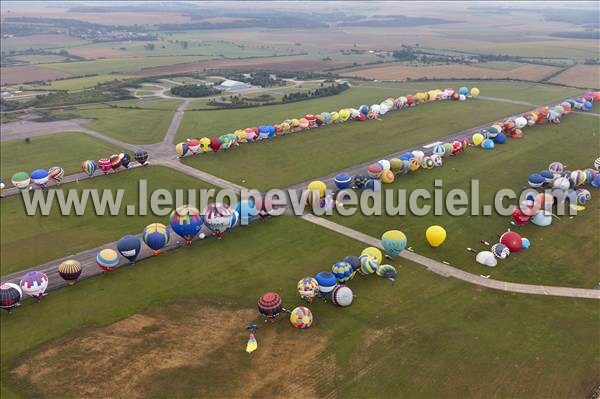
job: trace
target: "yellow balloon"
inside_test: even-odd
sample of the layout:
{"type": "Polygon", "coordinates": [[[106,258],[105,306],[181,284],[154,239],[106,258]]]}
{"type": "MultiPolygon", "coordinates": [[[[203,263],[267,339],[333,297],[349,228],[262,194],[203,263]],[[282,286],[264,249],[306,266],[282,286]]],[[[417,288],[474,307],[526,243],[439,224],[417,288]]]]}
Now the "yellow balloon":
{"type": "Polygon", "coordinates": [[[204,137],[199,140],[200,146],[200,147],[204,153],[205,152],[211,151],[210,145],[211,141],[210,138],[204,137]]]}
{"type": "Polygon", "coordinates": [[[470,92],[470,93],[472,97],[476,97],[480,94],[480,90],[478,88],[474,87],[473,87],[470,92]]]}
{"type": "Polygon", "coordinates": [[[394,182],[395,178],[395,177],[394,173],[390,170],[385,170],[381,173],[380,178],[383,183],[390,184],[394,182]]]}
{"type": "Polygon", "coordinates": [[[326,189],[327,188],[325,183],[317,180],[318,181],[312,181],[312,182],[308,184],[307,189],[312,191],[316,191],[319,195],[319,197],[323,197],[325,195],[326,189]]]}
{"type": "Polygon", "coordinates": [[[351,115],[349,110],[347,109],[342,109],[338,112],[339,118],[343,121],[345,121],[349,119],[350,115],[351,115]]]}
{"type": "Polygon", "coordinates": [[[245,143],[247,142],[247,138],[246,134],[244,130],[237,130],[234,132],[237,138],[239,143],[245,143]]]}
{"type": "Polygon", "coordinates": [[[429,227],[426,231],[425,235],[428,242],[431,247],[438,247],[443,244],[445,240],[447,235],[446,231],[443,227],[436,225],[429,227]]]}
{"type": "Polygon", "coordinates": [[[404,164],[403,161],[397,158],[391,158],[390,161],[390,167],[392,172],[395,173],[399,173],[404,168],[404,164]]]}
{"type": "Polygon", "coordinates": [[[382,252],[377,248],[375,247],[367,247],[361,252],[361,256],[364,255],[370,255],[376,258],[378,262],[380,264],[383,258],[382,252]]]}
{"type": "Polygon", "coordinates": [[[409,167],[412,172],[413,172],[419,169],[420,167],[421,166],[419,161],[415,158],[411,158],[409,161],[409,167]]]}
{"type": "Polygon", "coordinates": [[[475,146],[479,146],[484,140],[484,136],[483,135],[479,133],[475,133],[472,137],[472,141],[475,146]]]}

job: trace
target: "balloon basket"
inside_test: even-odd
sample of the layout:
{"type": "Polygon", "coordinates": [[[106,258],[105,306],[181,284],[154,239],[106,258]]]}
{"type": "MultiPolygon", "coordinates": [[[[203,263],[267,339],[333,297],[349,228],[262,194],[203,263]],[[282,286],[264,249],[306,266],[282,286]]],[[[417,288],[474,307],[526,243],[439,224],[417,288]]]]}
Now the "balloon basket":
{"type": "Polygon", "coordinates": [[[161,254],[161,251],[159,250],[152,250],[153,254],[153,255],[157,255],[161,254]]]}

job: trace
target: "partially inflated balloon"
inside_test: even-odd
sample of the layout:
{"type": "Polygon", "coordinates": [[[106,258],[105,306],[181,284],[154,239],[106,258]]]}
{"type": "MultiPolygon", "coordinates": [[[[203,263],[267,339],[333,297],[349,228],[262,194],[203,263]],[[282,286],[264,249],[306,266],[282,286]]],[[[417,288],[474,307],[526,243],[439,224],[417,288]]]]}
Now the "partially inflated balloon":
{"type": "Polygon", "coordinates": [[[300,329],[305,329],[310,328],[313,322],[313,316],[309,308],[303,307],[295,307],[290,314],[290,322],[295,328],[300,329]]]}
{"type": "Polygon", "coordinates": [[[139,239],[135,236],[131,235],[126,235],[120,239],[117,243],[117,249],[121,255],[127,259],[132,262],[136,259],[140,252],[141,248],[141,243],[139,239]]]}
{"type": "Polygon", "coordinates": [[[181,142],[176,145],[176,152],[179,157],[183,157],[187,153],[189,149],[188,144],[181,142]]]}
{"type": "Polygon", "coordinates": [[[472,97],[476,97],[480,94],[480,90],[478,88],[474,87],[470,90],[470,94],[472,97]]]}
{"type": "Polygon", "coordinates": [[[92,160],[87,160],[82,163],[81,167],[84,173],[91,177],[94,173],[96,169],[96,163],[92,160]]]}
{"type": "Polygon", "coordinates": [[[479,133],[475,133],[472,137],[472,141],[475,146],[479,146],[484,141],[484,137],[483,135],[479,133]]]}
{"type": "Polygon", "coordinates": [[[189,205],[184,205],[179,207],[172,212],[170,216],[170,225],[173,231],[184,239],[188,245],[191,244],[194,238],[199,232],[203,224],[203,220],[198,209],[189,205]]]}
{"type": "Polygon", "coordinates": [[[64,171],[61,167],[56,166],[52,167],[48,170],[48,175],[49,179],[53,180],[55,183],[60,184],[64,176],[64,171]]]}
{"type": "Polygon", "coordinates": [[[429,227],[426,231],[426,238],[430,246],[434,247],[438,247],[443,244],[446,238],[446,233],[445,229],[440,226],[435,225],[429,227]]]}
{"type": "Polygon", "coordinates": [[[370,255],[376,258],[380,264],[383,258],[382,252],[378,249],[379,248],[374,247],[366,247],[361,253],[361,255],[370,255]]]}
{"type": "Polygon", "coordinates": [[[144,243],[153,250],[155,254],[159,253],[162,248],[169,242],[170,235],[170,231],[166,227],[166,226],[160,223],[153,223],[145,227],[142,235],[144,243]]]}

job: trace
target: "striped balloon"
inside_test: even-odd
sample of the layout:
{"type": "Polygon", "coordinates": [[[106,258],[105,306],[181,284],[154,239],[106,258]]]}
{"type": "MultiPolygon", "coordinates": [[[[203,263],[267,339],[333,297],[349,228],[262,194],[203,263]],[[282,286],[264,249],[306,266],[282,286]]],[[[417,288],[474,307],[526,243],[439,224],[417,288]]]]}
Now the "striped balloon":
{"type": "Polygon", "coordinates": [[[70,285],[74,284],[77,280],[81,274],[82,270],[81,266],[79,261],[75,260],[66,260],[59,265],[58,270],[60,276],[70,285]]]}
{"type": "Polygon", "coordinates": [[[98,266],[104,271],[112,271],[119,263],[119,258],[117,252],[111,249],[104,249],[99,251],[96,258],[96,262],[98,266]]]}
{"type": "Polygon", "coordinates": [[[61,167],[55,166],[51,167],[48,171],[48,177],[52,180],[58,184],[60,184],[64,176],[64,171],[61,167]]]}
{"type": "Polygon", "coordinates": [[[82,171],[91,177],[94,173],[97,167],[95,162],[92,160],[87,160],[83,162],[82,161],[81,167],[82,171]]]}
{"type": "Polygon", "coordinates": [[[376,257],[368,254],[360,255],[359,261],[360,259],[360,267],[359,272],[364,275],[373,274],[376,272],[379,266],[379,263],[376,257]]]}
{"type": "Polygon", "coordinates": [[[349,281],[353,277],[355,272],[350,264],[343,261],[335,263],[332,267],[332,271],[338,283],[343,283],[349,281]]]}
{"type": "Polygon", "coordinates": [[[290,321],[293,326],[298,329],[305,329],[311,327],[313,320],[312,312],[308,308],[300,306],[302,307],[297,307],[291,312],[290,317],[290,321]]]}

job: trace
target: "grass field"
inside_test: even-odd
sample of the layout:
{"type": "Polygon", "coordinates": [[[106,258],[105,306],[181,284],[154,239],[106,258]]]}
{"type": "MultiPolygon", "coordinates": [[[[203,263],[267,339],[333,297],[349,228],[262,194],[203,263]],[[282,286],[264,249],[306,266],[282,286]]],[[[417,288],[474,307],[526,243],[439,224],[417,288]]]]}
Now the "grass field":
{"type": "Polygon", "coordinates": [[[157,57],[116,58],[112,59],[100,59],[92,61],[82,61],[66,63],[61,63],[45,64],[40,66],[50,69],[56,70],[76,76],[90,74],[101,74],[120,73],[132,71],[137,71],[146,68],[183,63],[194,62],[206,59],[208,57],[196,56],[180,56],[172,57],[166,56],[162,57],[157,57]]]}
{"type": "Polygon", "coordinates": [[[136,106],[144,109],[136,109],[114,108],[103,105],[86,106],[55,113],[59,115],[66,113],[79,117],[93,119],[85,126],[91,129],[133,144],[143,144],[161,142],[169,126],[174,110],[180,101],[172,100],[163,100],[150,103],[143,103],[136,100],[116,103],[121,107],[130,106],[136,106]]]}
{"type": "Polygon", "coordinates": [[[286,308],[301,304],[295,289],[298,278],[325,270],[344,255],[358,254],[364,245],[300,220],[282,217],[232,232],[221,241],[209,240],[82,282],[70,288],[53,292],[39,304],[29,301],[12,315],[2,314],[2,397],[41,395],[56,396],[111,396],[116,386],[127,397],[161,396],[168,385],[170,397],[213,396],[245,397],[263,395],[291,397],[297,395],[301,380],[302,396],[393,397],[482,397],[499,396],[522,397],[585,397],[593,389],[599,371],[598,331],[590,327],[600,316],[594,301],[515,295],[482,289],[451,279],[445,279],[411,263],[402,262],[396,284],[376,277],[357,277],[350,284],[356,296],[351,308],[341,309],[319,300],[310,305],[316,321],[310,330],[296,331],[288,324],[285,313],[276,324],[260,323],[257,335],[259,350],[250,357],[244,352],[247,322],[260,321],[255,308],[256,298],[265,291],[274,290],[282,294],[286,308]],[[289,231],[294,231],[294,245],[289,242],[289,231]]]}
{"type": "MultiPolygon", "coordinates": [[[[335,216],[334,220],[340,223],[375,236],[388,229],[399,229],[405,232],[409,238],[409,242],[416,252],[477,274],[489,274],[496,279],[529,283],[593,288],[600,280],[600,271],[591,260],[600,258],[600,249],[597,244],[600,239],[600,200],[597,190],[592,189],[592,199],[586,210],[573,219],[566,215],[559,220],[554,220],[551,226],[543,228],[530,224],[518,229],[510,225],[511,216],[472,216],[452,217],[444,210],[444,216],[429,215],[421,217],[411,215],[400,217],[385,216],[367,217],[357,214],[352,217],[335,216]],[[498,236],[509,228],[517,230],[521,235],[530,239],[532,246],[530,250],[515,254],[500,262],[496,268],[490,268],[476,263],[473,254],[466,251],[467,247],[483,250],[480,240],[485,240],[493,244],[498,241],[498,236]],[[448,239],[441,248],[431,249],[424,239],[426,227],[437,224],[446,227],[448,239]],[[574,251],[587,256],[573,256],[574,251]]],[[[444,166],[430,171],[421,170],[417,173],[401,177],[392,185],[384,188],[406,189],[408,194],[418,188],[433,189],[434,179],[441,179],[445,193],[454,188],[469,190],[471,178],[480,180],[480,204],[493,204],[494,195],[500,188],[509,188],[519,193],[527,183],[527,175],[546,168],[551,161],[561,161],[572,170],[591,167],[600,150],[597,138],[597,119],[589,116],[571,114],[564,118],[559,126],[545,125],[527,129],[522,140],[512,140],[490,152],[473,148],[463,155],[447,160],[444,166]]],[[[431,205],[433,201],[423,201],[431,205]]]]}
{"type": "Polygon", "coordinates": [[[7,38],[2,38],[0,41],[0,46],[2,47],[2,51],[8,52],[13,51],[22,51],[30,49],[56,49],[64,47],[82,44],[86,43],[86,41],[78,38],[66,35],[33,35],[31,36],[27,36],[7,38]]]}
{"type": "Polygon", "coordinates": [[[580,64],[568,69],[550,80],[552,82],[586,88],[600,88],[600,66],[596,65],[584,65],[580,64]]]}
{"type": "MultiPolygon", "coordinates": [[[[432,103],[406,110],[388,113],[380,121],[354,122],[329,126],[304,133],[295,133],[268,141],[242,145],[230,151],[211,153],[200,156],[185,158],[184,162],[192,166],[237,183],[244,180],[247,187],[262,189],[281,188],[317,177],[421,143],[425,144],[436,138],[449,135],[480,124],[527,109],[521,105],[479,101],[468,101],[463,103],[451,102],[432,103]]],[[[233,121],[233,116],[229,115],[229,122],[233,121]]],[[[299,112],[294,116],[301,116],[303,112],[299,112]]]]}
{"type": "Polygon", "coordinates": [[[1,271],[2,275],[86,249],[117,239],[126,234],[141,232],[146,225],[155,222],[168,223],[168,217],[144,216],[125,216],[124,207],[128,204],[138,205],[138,179],[148,179],[148,193],[154,189],[163,188],[171,191],[177,188],[210,188],[207,184],[164,167],[145,167],[106,176],[99,176],[76,183],[63,184],[64,189],[76,188],[80,190],[87,188],[104,189],[125,189],[121,216],[96,216],[90,201],[84,216],[61,216],[58,204],[54,203],[51,214],[45,217],[38,215],[31,217],[25,215],[23,200],[19,195],[2,199],[0,203],[2,236],[1,249],[1,271]],[[15,251],[14,248],[27,248],[27,251],[15,251]]]}
{"type": "Polygon", "coordinates": [[[30,172],[38,168],[46,169],[55,166],[60,166],[69,174],[80,171],[81,161],[88,159],[98,159],[102,157],[124,151],[113,145],[78,132],[68,132],[42,136],[32,137],[29,145],[22,140],[3,141],[1,145],[1,162],[2,176],[10,187],[10,176],[20,171],[30,172]]]}
{"type": "Polygon", "coordinates": [[[79,78],[59,80],[51,82],[49,85],[44,86],[40,86],[40,88],[52,90],[78,90],[93,87],[100,83],[109,82],[115,80],[123,80],[128,78],[126,76],[118,75],[99,75],[95,76],[79,78]]]}
{"type": "Polygon", "coordinates": [[[16,60],[33,64],[63,62],[66,58],[60,55],[53,55],[45,54],[43,55],[22,55],[15,57],[16,60]]]}

